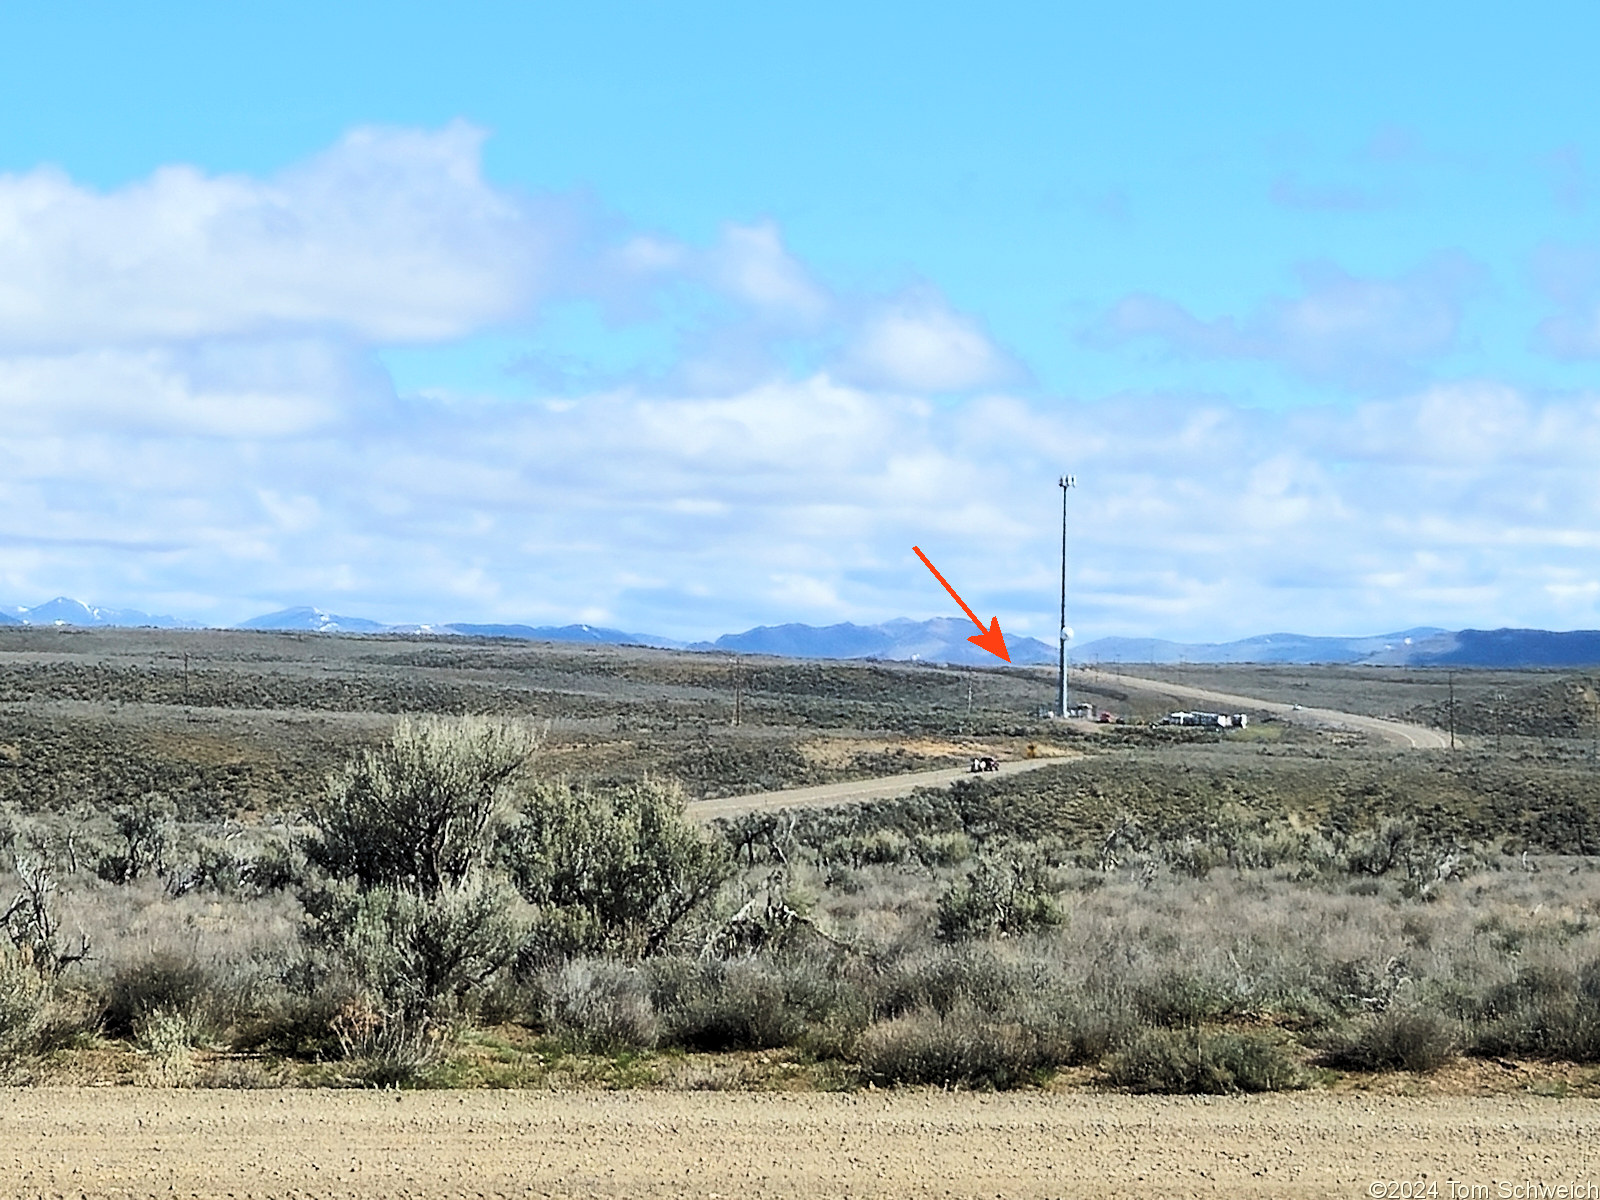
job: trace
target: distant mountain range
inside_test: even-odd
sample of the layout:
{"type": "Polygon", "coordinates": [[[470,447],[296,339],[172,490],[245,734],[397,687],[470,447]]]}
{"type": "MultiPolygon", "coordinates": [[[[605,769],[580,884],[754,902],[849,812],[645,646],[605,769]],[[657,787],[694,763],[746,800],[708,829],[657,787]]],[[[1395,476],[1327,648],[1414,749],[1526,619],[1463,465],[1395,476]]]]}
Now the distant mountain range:
{"type": "Polygon", "coordinates": [[[1262,635],[1226,643],[1181,643],[1151,639],[1105,638],[1072,649],[1074,663],[1212,663],[1351,664],[1383,666],[1457,666],[1523,668],[1554,667],[1565,668],[1600,664],[1600,631],[1557,632],[1528,629],[1471,630],[1449,631],[1428,626],[1372,637],[1315,637],[1285,633],[1262,635]]]}
{"type": "MultiPolygon", "coordinates": [[[[876,659],[990,666],[997,660],[966,641],[974,626],[956,617],[917,621],[898,619],[875,625],[838,624],[822,627],[799,624],[759,627],[706,642],[685,643],[662,637],[582,624],[559,626],[493,624],[391,625],[365,618],[336,614],[312,607],[294,607],[256,617],[235,626],[240,629],[355,634],[422,633],[521,640],[638,645],[722,653],[834,659],[876,659]]],[[[1182,643],[1157,639],[1104,638],[1071,648],[1075,664],[1130,663],[1247,663],[1570,668],[1600,664],[1600,631],[1557,632],[1525,629],[1447,631],[1433,626],[1368,637],[1320,637],[1278,632],[1224,643],[1182,643]]],[[[200,628],[196,623],[136,611],[97,608],[63,596],[36,607],[0,608],[0,626],[34,626],[200,628]]],[[[1015,634],[1006,641],[1014,665],[1053,664],[1057,658],[1056,645],[1015,634]]]]}
{"type": "Polygon", "coordinates": [[[0,624],[86,626],[110,626],[176,628],[198,627],[194,623],[182,621],[173,617],[153,615],[135,610],[103,609],[66,597],[58,597],[48,602],[31,608],[17,606],[0,609],[0,624]]]}
{"type": "Polygon", "coordinates": [[[487,624],[453,623],[437,625],[419,624],[390,625],[364,618],[330,613],[313,607],[295,607],[263,615],[240,623],[238,629],[330,633],[423,633],[545,641],[569,641],[656,646],[666,648],[683,647],[683,643],[653,636],[579,624],[555,627],[514,624],[487,624]]]}
{"type": "Polygon", "coordinates": [[[1292,664],[1408,661],[1408,657],[1439,638],[1456,636],[1443,629],[1421,627],[1400,632],[1370,637],[1321,637],[1284,633],[1267,634],[1225,643],[1182,643],[1157,639],[1103,638],[1071,649],[1074,663],[1285,663],[1292,664]]]}
{"type": "MultiPolygon", "coordinates": [[[[958,619],[938,619],[922,622],[900,619],[871,627],[846,623],[821,628],[797,624],[752,629],[740,634],[725,635],[711,642],[688,643],[651,635],[580,624],[555,627],[506,624],[385,625],[364,618],[344,616],[302,606],[267,614],[239,624],[238,629],[288,630],[330,633],[430,633],[529,640],[639,645],[725,653],[764,654],[789,657],[913,659],[957,664],[990,665],[993,657],[966,641],[974,626],[958,619]]],[[[1055,661],[1056,650],[1030,637],[1008,637],[1007,646],[1013,664],[1055,661]]]]}
{"type": "Polygon", "coordinates": [[[236,628],[250,630],[283,631],[305,631],[321,633],[381,633],[391,631],[389,626],[370,619],[333,614],[313,607],[306,606],[286,609],[256,617],[240,623],[236,628]]]}
{"type": "MultiPolygon", "coordinates": [[[[995,665],[996,658],[966,641],[976,628],[969,622],[955,618],[940,618],[919,622],[903,618],[876,625],[860,626],[849,623],[820,627],[798,624],[754,628],[744,633],[725,635],[709,643],[692,643],[687,649],[811,658],[870,658],[925,661],[966,665],[995,665]]],[[[1028,636],[1010,635],[1004,640],[1013,666],[1057,661],[1058,649],[1028,636]]]]}

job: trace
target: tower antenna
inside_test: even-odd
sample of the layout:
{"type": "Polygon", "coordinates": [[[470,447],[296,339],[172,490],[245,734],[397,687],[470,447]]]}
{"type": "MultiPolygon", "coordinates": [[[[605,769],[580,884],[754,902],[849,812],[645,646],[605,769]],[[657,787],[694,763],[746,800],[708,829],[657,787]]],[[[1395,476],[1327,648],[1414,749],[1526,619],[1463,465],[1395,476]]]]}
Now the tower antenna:
{"type": "Polygon", "coordinates": [[[1076,486],[1075,476],[1068,474],[1059,477],[1058,484],[1062,491],[1061,583],[1060,597],[1059,656],[1059,698],[1058,717],[1066,718],[1069,696],[1067,669],[1067,644],[1073,633],[1067,625],[1066,598],[1067,576],[1067,498],[1069,490],[1076,486]]]}

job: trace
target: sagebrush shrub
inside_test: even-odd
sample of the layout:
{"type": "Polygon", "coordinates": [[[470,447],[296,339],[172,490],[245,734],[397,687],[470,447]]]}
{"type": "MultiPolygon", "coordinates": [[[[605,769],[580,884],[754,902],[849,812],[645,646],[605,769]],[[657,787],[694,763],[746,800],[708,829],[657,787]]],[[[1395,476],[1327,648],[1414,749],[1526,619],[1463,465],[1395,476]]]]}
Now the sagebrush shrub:
{"type": "Polygon", "coordinates": [[[358,989],[351,979],[318,979],[313,986],[289,989],[280,988],[265,998],[257,1010],[239,1031],[235,1041],[236,1049],[265,1049],[291,1057],[317,1059],[335,1055],[340,1047],[332,1023],[358,989]]]}
{"type": "Polygon", "coordinates": [[[522,904],[507,885],[487,871],[494,824],[505,815],[506,790],[534,753],[538,741],[525,724],[473,717],[401,719],[387,743],[363,754],[329,779],[325,794],[310,812],[314,831],[305,841],[306,860],[321,872],[302,891],[317,943],[333,951],[386,1012],[403,1014],[404,1023],[425,1027],[444,1002],[463,1002],[513,957],[528,926],[522,904]]]}
{"type": "Polygon", "coordinates": [[[138,1048],[160,1058],[174,1058],[206,1041],[206,1030],[203,1023],[192,1011],[174,1010],[158,1007],[146,1013],[134,1022],[132,1039],[138,1048]]]}
{"type": "Polygon", "coordinates": [[[34,1043],[44,1025],[48,991],[42,978],[23,954],[0,941],[0,1072],[9,1067],[25,1054],[34,1043]]]}
{"type": "Polygon", "coordinates": [[[1352,1028],[1333,1041],[1321,1060],[1326,1065],[1339,1068],[1370,1071],[1401,1070],[1425,1073],[1436,1071],[1457,1055],[1460,1041],[1459,1028],[1435,1010],[1407,1006],[1391,1008],[1381,1013],[1358,1020],[1352,1028]]]}
{"type": "Polygon", "coordinates": [[[551,1028],[573,1036],[588,1048],[603,1051],[627,1048],[648,1049],[656,1044],[660,1024],[650,997],[649,983],[640,969],[615,962],[580,960],[567,963],[547,983],[546,1020],[551,1028]]]}
{"type": "Polygon", "coordinates": [[[1379,876],[1405,866],[1408,859],[1418,851],[1419,832],[1414,821],[1391,817],[1373,829],[1351,836],[1345,845],[1345,867],[1351,873],[1379,876]]]}
{"type": "Polygon", "coordinates": [[[144,1019],[159,1011],[191,1018],[198,1022],[209,1017],[221,989],[219,982],[207,968],[191,959],[168,952],[159,952],[124,966],[115,972],[107,990],[102,1020],[106,1033],[119,1037],[134,1037],[144,1019]]]}
{"type": "Polygon", "coordinates": [[[972,841],[964,831],[952,831],[919,836],[915,839],[913,850],[917,858],[926,865],[937,867],[957,866],[969,859],[973,852],[972,841]]]}
{"type": "Polygon", "coordinates": [[[809,1013],[803,1001],[792,994],[783,966],[774,960],[751,956],[725,960],[670,960],[651,965],[652,996],[669,1041],[687,1048],[706,1051],[771,1049],[796,1044],[807,1030],[809,1013]]]}
{"type": "Polygon", "coordinates": [[[1304,1074],[1278,1043],[1260,1035],[1155,1029],[1142,1032],[1108,1060],[1107,1078],[1113,1085],[1144,1093],[1187,1094],[1217,1094],[1289,1090],[1305,1087],[1304,1074]]]}
{"type": "Polygon", "coordinates": [[[1056,900],[1047,869],[1034,858],[998,859],[982,856],[971,871],[946,891],[938,902],[938,930],[940,938],[950,940],[993,935],[1015,935],[1060,923],[1064,917],[1056,900]]]}
{"type": "Polygon", "coordinates": [[[536,785],[524,796],[517,816],[500,831],[495,860],[534,910],[534,926],[526,944],[531,966],[599,952],[634,958],[661,953],[731,873],[731,857],[724,842],[712,840],[683,816],[684,795],[677,785],[646,779],[605,794],[575,789],[563,781],[536,785]]]}
{"type": "Polygon", "coordinates": [[[1033,976],[1030,963],[1000,953],[1001,948],[980,943],[960,944],[902,958],[877,983],[880,1012],[891,1016],[923,1006],[942,1014],[967,1009],[996,1013],[1007,1010],[1021,995],[1037,990],[1041,982],[1033,976]]]}
{"type": "Polygon", "coordinates": [[[421,1020],[444,1002],[462,1002],[513,958],[526,928],[520,900],[505,883],[472,879],[430,896],[397,887],[380,887],[346,896],[332,909],[331,922],[337,931],[334,945],[358,981],[373,991],[387,1009],[405,1013],[411,1020],[421,1020]]]}
{"type": "Polygon", "coordinates": [[[1479,1053],[1565,1059],[1578,1062],[1600,1062],[1600,959],[1583,965],[1578,971],[1535,965],[1522,968],[1512,980],[1490,991],[1480,1003],[1482,1024],[1473,1048],[1479,1053]]]}
{"type": "Polygon", "coordinates": [[[100,858],[95,872],[109,883],[129,883],[147,874],[166,875],[167,856],[175,807],[169,799],[159,793],[149,793],[137,801],[112,810],[112,822],[121,845],[100,858]]]}
{"type": "Polygon", "coordinates": [[[489,853],[493,821],[500,815],[509,784],[531,759],[538,741],[526,724],[475,717],[426,719],[401,718],[388,742],[363,754],[329,779],[324,795],[312,808],[313,835],[304,844],[309,861],[333,878],[354,880],[361,888],[401,887],[428,897],[463,884],[489,853]]]}
{"type": "Polygon", "coordinates": [[[1186,1026],[1228,1015],[1234,1006],[1236,999],[1215,982],[1193,972],[1171,968],[1161,971],[1152,978],[1137,981],[1131,989],[1133,1004],[1144,1019],[1151,1024],[1171,1027],[1186,1026]]]}
{"type": "Polygon", "coordinates": [[[1059,1064],[1049,1044],[1038,1032],[1018,1025],[994,1023],[973,1012],[943,1014],[929,1010],[919,1010],[873,1025],[862,1034],[856,1044],[855,1056],[865,1078],[880,1084],[929,1084],[948,1086],[1011,1088],[1034,1082],[1040,1073],[1059,1064]]]}

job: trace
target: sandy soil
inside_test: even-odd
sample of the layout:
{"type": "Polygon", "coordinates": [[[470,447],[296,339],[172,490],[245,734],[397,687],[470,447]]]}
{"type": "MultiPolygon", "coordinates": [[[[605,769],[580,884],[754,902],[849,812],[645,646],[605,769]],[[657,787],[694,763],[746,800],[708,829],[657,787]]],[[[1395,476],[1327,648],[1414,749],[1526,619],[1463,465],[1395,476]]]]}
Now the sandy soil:
{"type": "Polygon", "coordinates": [[[1375,734],[1388,744],[1411,749],[1444,749],[1449,747],[1448,736],[1435,729],[1381,718],[1317,707],[1308,707],[1259,699],[1163,681],[1143,680],[1136,677],[1083,668],[1076,673],[1099,682],[1125,686],[1135,683],[1160,693],[1190,700],[1199,700],[1230,711],[1269,712],[1284,719],[1313,725],[1351,728],[1375,734]]]}
{"type": "MultiPolygon", "coordinates": [[[[910,796],[916,788],[945,786],[964,778],[995,778],[994,774],[973,775],[968,766],[902,774],[874,779],[788,789],[688,803],[686,813],[692,818],[704,821],[756,811],[804,807],[820,807],[910,796]]],[[[1006,775],[1066,762],[1066,756],[1058,755],[1046,758],[1002,762],[999,774],[1006,775]]]]}
{"type": "MultiPolygon", "coordinates": [[[[130,1089],[23,1089],[0,1093],[0,1193],[9,1196],[137,1197],[664,1196],[1145,1197],[1361,1197],[1377,1183],[1435,1182],[1438,1196],[1512,1196],[1499,1185],[1600,1183],[1600,1101],[1520,1098],[1419,1099],[1313,1094],[1251,1098],[1149,1098],[1107,1095],[957,1095],[935,1092],[779,1095],[632,1093],[165,1091],[130,1089]]],[[[1397,1187],[1386,1195],[1424,1195],[1397,1187]]]]}

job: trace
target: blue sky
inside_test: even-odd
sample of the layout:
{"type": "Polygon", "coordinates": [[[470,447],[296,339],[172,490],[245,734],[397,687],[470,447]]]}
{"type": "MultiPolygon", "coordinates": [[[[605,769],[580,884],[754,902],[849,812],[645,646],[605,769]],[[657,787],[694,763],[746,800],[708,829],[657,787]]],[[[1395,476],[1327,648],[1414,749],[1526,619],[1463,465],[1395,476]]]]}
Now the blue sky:
{"type": "Polygon", "coordinates": [[[223,623],[296,602],[396,621],[587,621],[692,638],[765,623],[950,615],[909,547],[921,544],[974,606],[1012,630],[1052,637],[1059,472],[1075,472],[1072,619],[1082,638],[1118,633],[1214,640],[1275,629],[1354,634],[1413,624],[1600,626],[1600,146],[1592,55],[1600,14],[1592,5],[1340,5],[1310,16],[1283,5],[566,5],[118,6],[0,8],[0,602],[31,604],[58,593],[223,623]]]}

